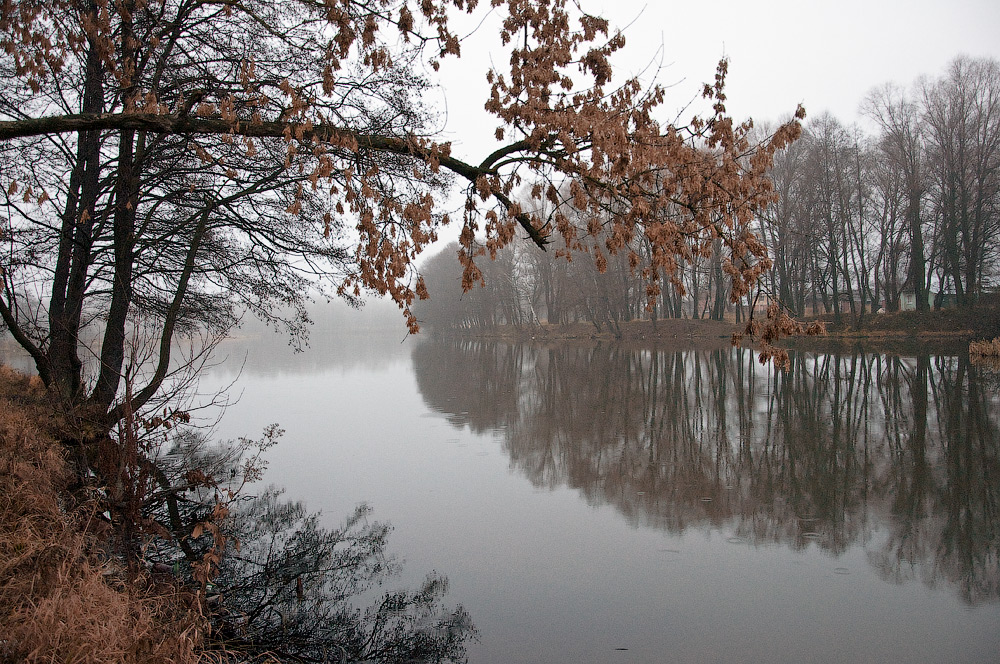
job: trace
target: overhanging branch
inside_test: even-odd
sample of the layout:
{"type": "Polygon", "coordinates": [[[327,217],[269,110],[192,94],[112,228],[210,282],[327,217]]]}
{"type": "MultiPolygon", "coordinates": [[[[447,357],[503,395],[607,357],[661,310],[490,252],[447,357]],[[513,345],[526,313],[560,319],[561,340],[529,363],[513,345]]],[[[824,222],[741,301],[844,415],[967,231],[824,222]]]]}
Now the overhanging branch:
{"type": "MultiPolygon", "coordinates": [[[[493,154],[478,167],[447,155],[406,138],[363,133],[330,125],[281,122],[232,122],[218,118],[208,118],[177,114],[97,113],[91,114],[75,114],[9,121],[0,121],[0,141],[29,137],[74,132],[128,130],[177,135],[234,135],[259,138],[289,138],[343,146],[356,144],[357,148],[417,157],[426,161],[437,161],[441,166],[475,184],[481,175],[493,174],[490,162],[498,156],[530,148],[525,141],[520,141],[493,154]]],[[[536,245],[543,248],[548,241],[531,223],[527,215],[518,214],[514,217],[536,245]]],[[[512,202],[505,196],[495,196],[509,210],[512,202]]]]}

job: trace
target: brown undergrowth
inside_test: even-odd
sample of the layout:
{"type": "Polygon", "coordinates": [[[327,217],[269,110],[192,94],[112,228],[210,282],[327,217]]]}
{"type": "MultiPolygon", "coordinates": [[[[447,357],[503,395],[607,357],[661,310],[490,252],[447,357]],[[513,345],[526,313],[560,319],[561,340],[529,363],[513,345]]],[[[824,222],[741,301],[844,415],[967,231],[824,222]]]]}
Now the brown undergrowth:
{"type": "Polygon", "coordinates": [[[996,337],[991,341],[974,341],[970,343],[969,352],[972,363],[981,366],[986,367],[996,372],[1000,372],[1000,337],[996,337]]]}
{"type": "Polygon", "coordinates": [[[970,343],[970,355],[989,357],[1000,357],[1000,336],[990,341],[975,341],[970,343]]]}
{"type": "Polygon", "coordinates": [[[37,378],[26,378],[5,367],[0,367],[0,609],[0,662],[53,662],[81,664],[196,661],[208,625],[193,594],[168,580],[155,579],[144,571],[128,571],[101,551],[108,534],[94,502],[72,496],[67,490],[72,477],[60,447],[40,423],[47,422],[44,392],[37,378]]]}

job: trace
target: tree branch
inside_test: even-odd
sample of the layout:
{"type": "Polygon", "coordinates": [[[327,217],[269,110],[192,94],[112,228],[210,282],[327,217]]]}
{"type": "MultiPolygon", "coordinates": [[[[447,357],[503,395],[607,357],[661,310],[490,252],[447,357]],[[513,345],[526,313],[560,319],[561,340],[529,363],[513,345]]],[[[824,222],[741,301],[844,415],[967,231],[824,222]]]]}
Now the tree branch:
{"type": "MultiPolygon", "coordinates": [[[[527,141],[519,141],[492,154],[478,167],[416,143],[406,138],[363,133],[335,126],[285,122],[232,122],[216,118],[194,117],[176,114],[86,113],[0,122],[0,141],[33,136],[86,131],[130,130],[177,135],[203,134],[212,135],[235,135],[263,138],[284,138],[301,136],[301,140],[308,140],[339,145],[356,143],[358,148],[403,155],[409,155],[426,160],[435,160],[443,167],[474,184],[481,175],[492,174],[491,164],[498,158],[522,150],[531,150],[527,141]]],[[[519,214],[514,217],[536,245],[543,249],[549,240],[531,225],[528,215],[519,214]]],[[[493,195],[509,210],[512,203],[506,196],[493,195]]]]}

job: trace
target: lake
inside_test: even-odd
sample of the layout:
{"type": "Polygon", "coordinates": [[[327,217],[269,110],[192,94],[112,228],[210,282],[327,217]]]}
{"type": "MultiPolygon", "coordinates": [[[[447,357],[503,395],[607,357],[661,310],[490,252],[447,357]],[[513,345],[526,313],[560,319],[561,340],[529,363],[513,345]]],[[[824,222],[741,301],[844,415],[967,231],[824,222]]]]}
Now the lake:
{"type": "Polygon", "coordinates": [[[414,587],[433,569],[450,578],[447,605],[463,604],[481,634],[469,650],[471,663],[552,662],[922,661],[982,662],[1000,659],[1000,380],[997,373],[972,365],[965,355],[794,352],[788,372],[758,364],[754,352],[725,346],[646,349],[595,341],[539,346],[373,334],[316,336],[311,349],[295,355],[279,337],[227,342],[199,386],[205,395],[228,387],[238,397],[215,427],[215,438],[258,437],[265,426],[278,421],[287,433],[269,453],[267,479],[335,526],[362,500],[374,507],[374,518],[394,525],[389,547],[406,565],[393,585],[414,587]]]}

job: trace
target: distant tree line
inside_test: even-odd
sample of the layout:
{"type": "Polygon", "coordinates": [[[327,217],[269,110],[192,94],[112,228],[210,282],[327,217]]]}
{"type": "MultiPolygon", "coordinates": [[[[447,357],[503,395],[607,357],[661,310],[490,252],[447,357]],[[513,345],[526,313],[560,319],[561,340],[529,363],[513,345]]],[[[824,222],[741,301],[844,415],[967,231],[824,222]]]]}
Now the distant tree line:
{"type": "MultiPolygon", "coordinates": [[[[776,301],[794,314],[829,313],[839,320],[844,313],[859,318],[878,310],[925,309],[971,304],[997,285],[1000,278],[1000,64],[996,60],[959,57],[936,79],[922,78],[907,90],[891,83],[874,90],[862,101],[862,112],[874,129],[869,132],[824,113],[807,123],[801,139],[776,156],[770,179],[781,198],[758,216],[755,228],[770,250],[770,265],[760,282],[760,289],[731,302],[733,269],[720,254],[717,240],[694,246],[676,258],[676,271],[651,275],[633,258],[654,251],[643,238],[634,238],[626,251],[615,249],[608,219],[581,220],[582,225],[600,226],[588,250],[600,256],[599,260],[568,260],[567,251],[540,251],[527,245],[505,246],[491,263],[482,265],[484,285],[463,294],[455,260],[457,244],[427,262],[422,271],[432,299],[420,305],[418,317],[438,328],[585,322],[614,332],[623,321],[678,317],[722,319],[728,315],[743,320],[751,310],[776,301]]],[[[575,210],[568,192],[560,206],[542,215],[592,215],[575,210]]]]}

